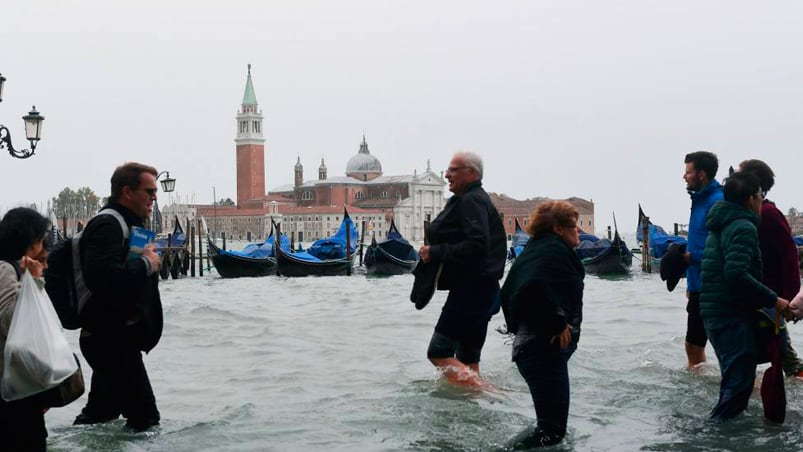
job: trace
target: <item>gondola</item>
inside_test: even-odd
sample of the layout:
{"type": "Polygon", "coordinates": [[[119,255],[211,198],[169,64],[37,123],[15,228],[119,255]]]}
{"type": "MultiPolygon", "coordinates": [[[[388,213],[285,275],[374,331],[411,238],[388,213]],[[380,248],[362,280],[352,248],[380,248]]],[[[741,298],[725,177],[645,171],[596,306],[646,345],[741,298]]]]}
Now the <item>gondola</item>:
{"type": "Polygon", "coordinates": [[[656,268],[660,267],[660,260],[672,244],[681,244],[685,245],[687,241],[685,237],[669,234],[660,226],[654,224],[647,218],[639,204],[639,215],[636,236],[636,240],[643,243],[644,237],[643,225],[645,217],[647,219],[649,247],[652,268],[656,268]]]}
{"type": "MultiPolygon", "coordinates": [[[[254,277],[271,275],[276,273],[275,243],[277,240],[272,232],[264,243],[250,243],[240,251],[229,251],[220,249],[207,235],[208,252],[219,275],[224,278],[249,277],[254,277]]],[[[280,235],[281,248],[289,249],[289,240],[286,236],[280,235]]]]}
{"type": "Polygon", "coordinates": [[[530,235],[525,232],[521,227],[519,223],[517,218],[514,218],[515,224],[514,234],[511,239],[511,244],[510,248],[508,252],[508,260],[513,261],[523,250],[530,238],[530,235]]]}
{"type": "Polygon", "coordinates": [[[398,230],[393,219],[391,219],[391,223],[386,239],[378,243],[375,238],[372,238],[372,242],[366,251],[364,259],[365,270],[368,275],[398,275],[410,273],[418,262],[418,254],[411,244],[404,238],[398,230]]]}
{"type": "Polygon", "coordinates": [[[624,242],[616,229],[613,241],[606,239],[599,239],[595,242],[585,241],[581,241],[581,246],[578,246],[577,251],[587,272],[598,274],[623,274],[628,273],[631,265],[633,255],[624,242]],[[582,246],[592,242],[591,246],[582,246]],[[585,255],[589,257],[582,257],[585,255]]]}
{"type": "MultiPolygon", "coordinates": [[[[333,236],[315,241],[306,251],[293,253],[279,248],[276,253],[276,275],[291,277],[310,276],[326,276],[351,275],[354,257],[359,233],[344,208],[344,217],[338,230],[333,236]]],[[[280,226],[276,225],[277,230],[280,230],[280,226]]]]}

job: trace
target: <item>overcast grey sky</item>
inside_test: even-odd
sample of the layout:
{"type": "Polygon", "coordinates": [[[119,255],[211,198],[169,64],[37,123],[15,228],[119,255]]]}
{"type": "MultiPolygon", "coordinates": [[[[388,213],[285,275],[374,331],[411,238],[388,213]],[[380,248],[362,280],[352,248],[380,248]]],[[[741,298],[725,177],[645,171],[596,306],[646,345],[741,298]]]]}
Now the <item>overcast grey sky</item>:
{"type": "Polygon", "coordinates": [[[434,169],[443,169],[458,148],[476,151],[486,159],[485,188],[519,198],[580,196],[595,201],[598,231],[606,227],[615,211],[620,230],[633,232],[639,201],[657,224],[687,223],[689,202],[682,179],[685,153],[709,149],[720,156],[720,177],[745,158],[762,158],[776,171],[777,183],[770,196],[785,213],[792,206],[803,209],[800,148],[803,143],[803,3],[728,1],[387,1],[375,0],[178,2],[143,0],[128,8],[109,1],[10,1],[0,9],[0,72],[8,79],[0,112],[0,123],[10,127],[17,147],[26,144],[21,116],[34,104],[46,118],[37,156],[23,161],[0,155],[1,209],[25,202],[44,202],[62,188],[88,186],[105,196],[113,167],[133,159],[169,170],[177,180],[176,195],[211,203],[213,185],[219,197],[235,197],[235,114],[243,97],[247,64],[251,62],[256,94],[265,118],[267,189],[291,182],[296,158],[301,156],[306,178],[314,178],[323,156],[332,175],[343,175],[347,160],[357,152],[363,131],[388,176],[423,171],[429,158],[434,169]]]}

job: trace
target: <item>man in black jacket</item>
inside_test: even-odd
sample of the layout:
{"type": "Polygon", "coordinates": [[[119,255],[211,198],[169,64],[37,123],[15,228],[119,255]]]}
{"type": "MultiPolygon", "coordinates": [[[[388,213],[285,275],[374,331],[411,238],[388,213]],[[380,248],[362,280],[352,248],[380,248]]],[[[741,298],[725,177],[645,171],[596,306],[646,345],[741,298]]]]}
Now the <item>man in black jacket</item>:
{"type": "Polygon", "coordinates": [[[430,244],[420,248],[419,255],[423,262],[443,265],[437,289],[450,291],[429,345],[427,355],[432,363],[443,370],[444,374],[451,382],[480,386],[479,365],[481,351],[485,341],[489,319],[499,310],[499,280],[503,274],[507,248],[505,230],[499,214],[482,186],[483,167],[481,157],[469,152],[458,152],[453,157],[446,172],[450,190],[454,193],[443,210],[430,225],[428,232],[430,244]]]}
{"type": "MultiPolygon", "coordinates": [[[[92,219],[83,232],[80,243],[85,281],[92,294],[80,314],[83,327],[80,337],[81,350],[93,371],[87,403],[73,424],[93,424],[117,419],[121,414],[127,419],[126,426],[135,431],[141,431],[159,423],[160,417],[151,385],[142,358],[142,352],[149,352],[158,342],[161,336],[163,321],[157,274],[161,262],[152,244],[146,247],[140,256],[129,257],[129,244],[118,220],[113,215],[99,215],[92,219]]],[[[111,197],[104,209],[113,209],[123,217],[129,229],[134,226],[143,227],[150,214],[157,190],[156,181],[157,172],[153,167],[131,162],[118,167],[111,178],[111,197]]]]}

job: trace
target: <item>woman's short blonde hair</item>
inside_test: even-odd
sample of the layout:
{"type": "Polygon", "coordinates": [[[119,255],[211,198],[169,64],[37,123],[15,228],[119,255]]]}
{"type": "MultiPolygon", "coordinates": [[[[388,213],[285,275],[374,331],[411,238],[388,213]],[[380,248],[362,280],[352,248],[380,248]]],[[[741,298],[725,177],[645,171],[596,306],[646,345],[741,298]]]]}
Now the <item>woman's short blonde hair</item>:
{"type": "Polygon", "coordinates": [[[527,232],[532,236],[552,231],[554,226],[571,227],[576,227],[577,220],[579,219],[579,213],[576,207],[565,201],[548,201],[538,205],[536,209],[530,215],[527,227],[527,232]]]}

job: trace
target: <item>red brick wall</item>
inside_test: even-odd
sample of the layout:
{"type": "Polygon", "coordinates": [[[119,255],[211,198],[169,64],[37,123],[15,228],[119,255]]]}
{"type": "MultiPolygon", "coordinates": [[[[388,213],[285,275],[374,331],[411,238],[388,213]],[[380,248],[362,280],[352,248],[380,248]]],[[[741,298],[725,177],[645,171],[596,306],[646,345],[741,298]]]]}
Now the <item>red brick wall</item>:
{"type": "Polygon", "coordinates": [[[237,167],[237,202],[238,206],[242,205],[247,201],[253,199],[262,199],[265,195],[264,145],[250,144],[244,144],[242,145],[237,145],[236,151],[237,167]]]}

